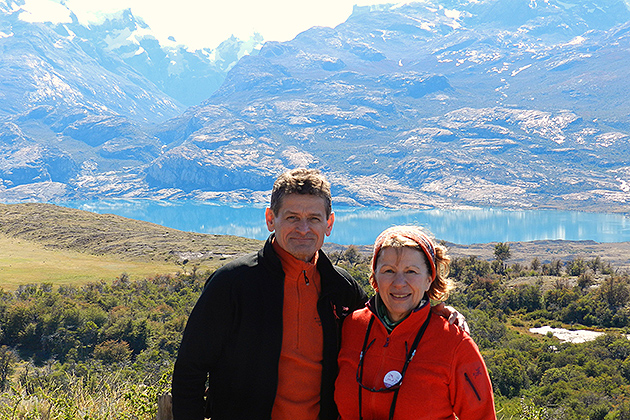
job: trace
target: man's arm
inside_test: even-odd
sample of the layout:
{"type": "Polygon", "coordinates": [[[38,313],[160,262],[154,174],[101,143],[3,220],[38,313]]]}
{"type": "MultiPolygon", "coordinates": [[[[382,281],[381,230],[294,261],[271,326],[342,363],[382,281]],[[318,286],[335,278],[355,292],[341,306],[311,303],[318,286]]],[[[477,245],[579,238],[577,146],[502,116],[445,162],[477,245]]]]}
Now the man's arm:
{"type": "Polygon", "coordinates": [[[218,359],[221,352],[229,323],[228,318],[231,311],[225,306],[229,302],[226,282],[212,280],[207,286],[197,302],[190,315],[183,336],[174,369],[172,383],[173,409],[174,420],[204,420],[206,383],[213,365],[218,359]]]}

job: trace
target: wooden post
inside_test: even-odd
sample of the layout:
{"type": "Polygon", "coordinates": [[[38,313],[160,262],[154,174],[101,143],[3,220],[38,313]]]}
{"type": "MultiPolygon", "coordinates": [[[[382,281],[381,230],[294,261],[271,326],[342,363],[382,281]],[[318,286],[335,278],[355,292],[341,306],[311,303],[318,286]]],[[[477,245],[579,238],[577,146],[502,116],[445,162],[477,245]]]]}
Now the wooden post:
{"type": "Polygon", "coordinates": [[[172,407],[172,397],[170,392],[164,392],[158,399],[158,409],[157,413],[156,420],[173,420],[172,407]]]}

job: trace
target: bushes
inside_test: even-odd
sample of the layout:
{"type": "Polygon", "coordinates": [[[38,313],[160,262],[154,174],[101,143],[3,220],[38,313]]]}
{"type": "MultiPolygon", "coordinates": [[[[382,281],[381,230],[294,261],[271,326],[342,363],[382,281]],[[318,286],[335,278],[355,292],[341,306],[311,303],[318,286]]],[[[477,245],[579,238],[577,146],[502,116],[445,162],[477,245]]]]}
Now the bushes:
{"type": "Polygon", "coordinates": [[[111,284],[102,282],[89,284],[80,288],[64,286],[55,290],[48,285],[21,287],[15,294],[3,293],[0,299],[0,367],[0,418],[111,419],[152,419],[155,415],[157,396],[169,389],[170,375],[186,320],[204,285],[204,281],[186,275],[157,277],[131,283],[124,275],[111,284]]]}
{"type": "Polygon", "coordinates": [[[0,344],[16,349],[24,360],[32,358],[37,364],[52,358],[64,362],[71,356],[74,361],[84,361],[94,356],[95,349],[105,343],[126,343],[135,357],[153,345],[165,345],[169,354],[175,355],[183,324],[203,287],[203,281],[190,281],[189,276],[169,277],[162,276],[133,283],[123,277],[110,285],[99,283],[89,284],[81,288],[61,287],[56,291],[46,285],[38,287],[31,285],[21,287],[13,297],[5,297],[4,308],[0,314],[0,331],[3,331],[0,344]],[[173,330],[178,337],[175,345],[173,330]]]}
{"type": "Polygon", "coordinates": [[[543,264],[533,260],[531,267],[543,274],[559,276],[548,280],[545,289],[541,280],[508,287],[506,282],[525,269],[516,265],[501,267],[503,261],[483,262],[475,257],[455,258],[452,273],[459,281],[459,286],[449,299],[449,303],[465,313],[471,328],[471,332],[485,359],[493,384],[500,418],[543,419],[561,418],[568,420],[597,419],[621,419],[628,415],[630,404],[630,341],[623,335],[612,333],[603,336],[594,341],[581,344],[559,343],[552,335],[532,337],[518,333],[529,326],[549,325],[559,327],[565,324],[604,327],[628,328],[630,317],[630,282],[626,273],[613,273],[609,266],[596,259],[590,262],[577,259],[564,265],[558,260],[543,264]],[[598,286],[594,275],[600,273],[598,286]],[[520,406],[514,402],[522,398],[520,406]]]}
{"type": "MultiPolygon", "coordinates": [[[[168,380],[187,318],[203,287],[203,281],[196,277],[182,275],[177,277],[162,276],[131,283],[124,275],[109,285],[100,281],[80,288],[25,285],[15,293],[0,292],[0,386],[5,386],[0,398],[0,419],[14,408],[28,418],[65,418],[103,419],[108,418],[152,419],[156,406],[154,398],[168,388],[168,380]]],[[[509,287],[505,281],[525,268],[505,266],[503,276],[493,271],[490,263],[474,257],[454,259],[452,274],[460,280],[448,302],[466,315],[472,334],[484,357],[494,386],[499,418],[543,419],[560,418],[570,420],[594,418],[615,419],[630,418],[630,342],[622,334],[608,334],[592,342],[576,345],[559,342],[552,337],[522,334],[530,326],[577,324],[601,327],[624,327],[629,334],[628,277],[624,274],[607,274],[601,287],[590,287],[565,277],[553,279],[544,286],[540,280],[509,287]]],[[[338,262],[350,271],[368,289],[369,262],[352,252],[337,254],[338,262]]],[[[586,262],[586,271],[580,278],[606,268],[605,263],[586,262]]],[[[545,270],[543,264],[532,262],[532,270],[545,270]]],[[[552,263],[553,268],[564,272],[562,264],[552,263]]]]}

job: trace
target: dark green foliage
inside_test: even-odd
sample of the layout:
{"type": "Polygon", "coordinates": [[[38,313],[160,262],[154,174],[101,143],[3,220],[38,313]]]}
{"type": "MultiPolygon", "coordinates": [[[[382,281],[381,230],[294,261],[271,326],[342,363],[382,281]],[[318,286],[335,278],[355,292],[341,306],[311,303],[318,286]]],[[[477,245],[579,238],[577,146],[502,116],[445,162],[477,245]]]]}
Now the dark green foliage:
{"type": "Polygon", "coordinates": [[[566,269],[559,260],[540,266],[542,272],[577,277],[572,283],[567,277],[559,277],[543,285],[542,280],[510,286],[505,282],[523,267],[506,267],[503,275],[497,272],[475,276],[476,268],[482,265],[476,257],[456,258],[454,275],[462,286],[450,295],[449,303],[464,312],[470,325],[472,335],[483,354],[493,383],[498,408],[510,412],[517,418],[548,418],[573,420],[592,419],[617,419],[628,418],[630,403],[630,341],[626,335],[630,330],[630,284],[627,274],[608,274],[595,281],[595,270],[603,274],[604,265],[598,258],[588,263],[578,259],[567,263],[566,269]],[[593,341],[579,344],[562,343],[551,336],[527,336],[521,332],[529,326],[564,326],[614,327],[622,328],[623,334],[610,332],[593,341]],[[514,409],[516,398],[525,398],[519,409],[514,409]],[[591,276],[580,282],[585,275],[591,276]]]}
{"type": "MultiPolygon", "coordinates": [[[[492,263],[472,256],[453,259],[451,275],[458,285],[446,302],[464,313],[470,325],[471,334],[484,356],[493,384],[500,419],[581,419],[630,420],[630,341],[626,336],[630,331],[630,281],[625,273],[605,273],[607,265],[598,260],[563,264],[559,261],[543,264],[532,262],[530,271],[523,265],[504,266],[503,275],[492,269],[492,263]],[[584,326],[617,329],[593,341],[580,344],[562,343],[552,336],[528,334],[527,328],[544,325],[580,328],[584,326]],[[564,276],[542,280],[542,273],[552,271],[564,276]],[[508,283],[524,273],[532,277],[514,284],[508,283]],[[590,275],[588,283],[580,279],[590,275]]],[[[92,395],[107,393],[103,378],[111,382],[110,389],[126,388],[125,398],[133,409],[146,413],[153,407],[156,393],[168,388],[168,376],[173,365],[187,317],[202,290],[206,275],[195,275],[162,276],[132,283],[124,274],[111,283],[93,283],[80,288],[27,285],[12,293],[0,292],[0,384],[5,390],[17,386],[28,394],[55,396],[51,401],[64,401],[67,418],[77,417],[77,406],[72,399],[73,386],[80,382],[82,391],[92,395]]],[[[373,290],[369,283],[370,260],[349,247],[345,252],[331,253],[331,260],[349,271],[370,294],[373,290]]],[[[0,415],[5,404],[0,396],[0,415]]]]}
{"type": "Polygon", "coordinates": [[[188,315],[201,292],[207,276],[197,272],[191,275],[161,276],[132,283],[125,274],[111,283],[92,283],[80,288],[63,286],[55,289],[49,285],[30,285],[21,287],[14,294],[0,292],[0,391],[9,391],[0,395],[0,418],[10,417],[23,398],[32,398],[44,404],[27,414],[32,417],[40,410],[53,410],[59,418],[96,418],[146,419],[155,418],[157,396],[168,390],[173,365],[188,315]]]}
{"type": "Polygon", "coordinates": [[[470,284],[474,281],[480,278],[484,278],[490,275],[492,271],[490,263],[486,261],[482,260],[475,256],[468,256],[470,257],[458,258],[453,258],[450,269],[450,277],[466,284],[470,284]]]}
{"type": "Polygon", "coordinates": [[[14,370],[14,364],[17,360],[17,358],[13,352],[6,346],[2,345],[4,346],[0,346],[0,392],[4,391],[7,386],[9,376],[13,374],[14,370]]]}
{"type": "Polygon", "coordinates": [[[587,265],[585,261],[581,258],[577,258],[569,263],[567,266],[567,271],[569,275],[574,276],[579,276],[585,273],[587,269],[587,265]]]}
{"type": "Polygon", "coordinates": [[[16,350],[23,359],[31,359],[38,363],[53,359],[63,362],[70,360],[74,362],[84,361],[94,357],[95,349],[99,350],[97,358],[101,360],[120,359],[125,346],[135,357],[146,350],[153,348],[175,355],[187,316],[203,288],[203,280],[191,280],[190,276],[161,276],[137,282],[131,282],[123,275],[111,284],[93,283],[80,288],[61,287],[56,290],[45,285],[39,287],[32,285],[21,287],[12,298],[5,296],[0,307],[0,344],[16,350]]]}

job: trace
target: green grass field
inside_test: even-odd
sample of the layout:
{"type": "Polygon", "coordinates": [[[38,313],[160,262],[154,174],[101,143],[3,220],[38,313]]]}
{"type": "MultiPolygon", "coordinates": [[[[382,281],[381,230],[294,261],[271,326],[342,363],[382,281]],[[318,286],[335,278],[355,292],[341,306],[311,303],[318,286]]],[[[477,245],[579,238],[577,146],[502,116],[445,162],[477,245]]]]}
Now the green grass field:
{"type": "MultiPolygon", "coordinates": [[[[38,243],[7,237],[0,235],[0,287],[6,291],[16,289],[19,285],[35,283],[53,283],[57,285],[77,285],[104,280],[111,281],[123,273],[127,273],[131,279],[151,277],[157,274],[164,274],[182,271],[182,266],[177,265],[173,262],[147,262],[122,260],[117,255],[105,256],[97,256],[70,250],[58,250],[48,249],[38,243]]],[[[208,269],[210,264],[206,264],[201,269],[208,269]]]]}
{"type": "Polygon", "coordinates": [[[154,224],[108,214],[103,215],[48,204],[27,203],[7,205],[0,204],[0,289],[15,290],[19,285],[47,283],[80,285],[97,281],[111,281],[125,272],[131,280],[196,269],[199,273],[217,268],[239,255],[259,249],[262,242],[238,237],[184,232],[154,224]]]}

